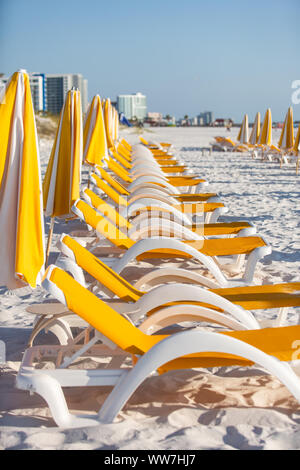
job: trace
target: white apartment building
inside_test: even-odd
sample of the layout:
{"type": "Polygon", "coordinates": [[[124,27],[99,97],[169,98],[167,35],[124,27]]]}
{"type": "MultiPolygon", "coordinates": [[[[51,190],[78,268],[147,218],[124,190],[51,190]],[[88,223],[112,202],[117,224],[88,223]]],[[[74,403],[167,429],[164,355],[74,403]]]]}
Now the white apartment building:
{"type": "Polygon", "coordinates": [[[147,111],[146,96],[139,92],[135,94],[123,94],[117,96],[117,108],[119,113],[123,113],[127,119],[131,119],[136,118],[139,120],[145,119],[147,115],[147,111]]]}

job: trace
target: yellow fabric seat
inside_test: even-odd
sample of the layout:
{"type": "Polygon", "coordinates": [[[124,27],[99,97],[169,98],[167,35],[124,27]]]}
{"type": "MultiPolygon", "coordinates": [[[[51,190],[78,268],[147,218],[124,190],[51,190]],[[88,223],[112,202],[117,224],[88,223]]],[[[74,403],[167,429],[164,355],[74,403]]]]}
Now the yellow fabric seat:
{"type": "Polygon", "coordinates": [[[96,166],[96,167],[100,174],[102,178],[103,179],[114,189],[122,195],[125,196],[129,196],[130,193],[129,193],[125,187],[114,178],[103,168],[99,166],[96,166]]]}
{"type": "MultiPolygon", "coordinates": [[[[244,254],[248,254],[258,247],[265,246],[265,242],[259,237],[253,237],[224,238],[220,243],[220,239],[214,239],[191,241],[183,241],[187,244],[207,256],[226,256],[244,254]]],[[[161,250],[152,250],[142,254],[136,258],[140,261],[147,259],[155,259],[174,258],[178,257],[191,258],[191,256],[176,250],[159,249],[161,250]]]]}
{"type": "Polygon", "coordinates": [[[185,170],[186,172],[186,167],[182,165],[173,166],[165,165],[161,165],[161,168],[163,172],[167,174],[176,173],[183,173],[185,170]]]}
{"type": "Polygon", "coordinates": [[[128,220],[121,215],[109,204],[102,199],[97,195],[90,189],[86,188],[84,192],[90,199],[93,206],[107,218],[115,223],[117,227],[121,228],[131,229],[132,225],[128,220]]]}
{"type": "Polygon", "coordinates": [[[179,194],[181,195],[175,194],[171,194],[170,196],[174,198],[179,200],[181,202],[194,202],[205,201],[210,198],[213,197],[217,197],[217,194],[215,193],[200,193],[194,194],[187,193],[183,194],[179,194]]]}
{"type": "Polygon", "coordinates": [[[231,235],[239,233],[240,230],[251,227],[251,225],[247,222],[230,222],[226,223],[221,222],[219,223],[204,224],[204,232],[202,227],[198,228],[192,226],[191,228],[195,233],[202,234],[205,236],[226,235],[231,235]]]}
{"type": "Polygon", "coordinates": [[[291,283],[285,283],[270,285],[253,286],[217,289],[212,289],[213,292],[224,297],[231,302],[239,305],[246,309],[258,309],[277,308],[289,306],[292,307],[296,307],[300,306],[300,282],[295,282],[291,283]]]}
{"type": "Polygon", "coordinates": [[[125,169],[130,170],[132,168],[132,164],[124,157],[119,154],[119,153],[114,150],[112,150],[112,153],[115,158],[125,169]]]}

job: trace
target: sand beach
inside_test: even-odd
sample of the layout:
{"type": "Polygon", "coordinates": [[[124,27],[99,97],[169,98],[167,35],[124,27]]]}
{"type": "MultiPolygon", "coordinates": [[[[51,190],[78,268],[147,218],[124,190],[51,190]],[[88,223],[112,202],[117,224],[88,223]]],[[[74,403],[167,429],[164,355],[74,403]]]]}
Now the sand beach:
{"type": "MultiPolygon", "coordinates": [[[[122,450],[145,449],[199,449],[284,450],[300,448],[300,404],[281,383],[258,366],[247,368],[237,367],[172,371],[161,376],[149,377],[133,395],[114,423],[87,428],[71,429],[57,428],[44,401],[39,396],[14,388],[14,382],[34,321],[34,315],[26,311],[28,306],[51,300],[51,296],[40,287],[33,290],[28,287],[13,291],[0,287],[0,339],[6,343],[6,363],[0,366],[0,449],[54,449],[61,450],[84,449],[118,449],[122,450]]],[[[227,221],[245,220],[253,223],[272,248],[272,253],[259,262],[254,280],[256,284],[300,281],[300,209],[299,205],[300,183],[294,167],[280,167],[278,163],[251,159],[250,154],[202,151],[214,140],[215,135],[229,136],[235,141],[239,128],[232,128],[230,133],[224,128],[145,128],[140,132],[147,139],[171,142],[174,155],[180,158],[193,172],[208,181],[207,191],[217,193],[229,210],[222,220],[227,221]]],[[[87,391],[78,389],[66,393],[71,411],[96,412],[109,392],[92,388],[87,391]]],[[[59,252],[55,245],[61,233],[70,233],[85,227],[76,219],[67,224],[60,218],[55,224],[49,262],[54,264],[59,252]]],[[[45,172],[53,143],[53,136],[39,135],[42,178],[45,172]]],[[[131,280],[138,279],[140,269],[147,268],[146,264],[132,264],[124,274],[131,280]]],[[[138,142],[140,133],[135,129],[121,129],[121,133],[131,145],[138,142]]],[[[286,325],[299,324],[300,308],[291,308],[286,320],[286,325]]],[[[256,313],[260,320],[269,319],[272,313],[262,310],[256,313]]],[[[279,140],[280,130],[273,129],[273,141],[279,140]]],[[[82,181],[87,181],[88,170],[83,168],[82,181]]],[[[46,334],[42,341],[54,341],[46,334]]],[[[46,218],[46,234],[49,229],[49,218],[46,218]]]]}

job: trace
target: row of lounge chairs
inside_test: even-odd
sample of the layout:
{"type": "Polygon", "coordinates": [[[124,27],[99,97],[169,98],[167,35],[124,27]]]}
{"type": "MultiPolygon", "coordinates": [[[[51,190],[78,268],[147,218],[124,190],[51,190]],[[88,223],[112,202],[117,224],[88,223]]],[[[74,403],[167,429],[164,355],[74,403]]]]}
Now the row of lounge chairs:
{"type": "Polygon", "coordinates": [[[248,118],[247,114],[245,115],[238,135],[236,141],[228,137],[216,136],[211,148],[218,151],[236,152],[249,154],[253,159],[258,159],[262,161],[277,162],[282,166],[295,166],[297,175],[299,171],[300,157],[300,125],[298,129],[295,139],[294,135],[293,109],[290,107],[286,115],[279,140],[276,145],[272,143],[272,123],[271,110],[267,109],[261,128],[260,127],[260,113],[257,112],[250,135],[248,139],[248,118]]]}
{"type": "Polygon", "coordinates": [[[282,381],[299,401],[300,390],[294,344],[299,339],[300,326],[284,326],[288,308],[300,306],[300,283],[286,283],[270,285],[253,285],[257,262],[272,251],[268,242],[256,232],[256,228],[247,221],[229,223],[218,220],[228,211],[216,193],[203,192],[208,185],[203,177],[194,176],[184,164],[175,158],[170,144],[145,141],[142,137],[139,144],[131,145],[124,139],[114,143],[108,158],[104,158],[102,166],[96,165],[91,168],[87,187],[82,188],[81,197],[73,205],[72,212],[84,225],[88,239],[62,233],[57,246],[60,253],[55,264],[47,267],[42,286],[59,303],[44,305],[44,312],[32,310],[36,315],[34,326],[16,381],[16,387],[40,394],[46,400],[57,426],[76,427],[96,425],[100,422],[112,422],[139,385],[151,374],[188,368],[259,364],[282,381]],[[96,415],[70,414],[63,391],[63,387],[86,387],[91,386],[114,387],[96,415]],[[126,279],[126,268],[134,262],[138,273],[140,262],[147,263],[148,271],[134,283],[126,279]],[[98,369],[76,368],[77,361],[87,356],[97,357],[102,366],[98,369]],[[275,321],[260,322],[254,311],[268,308],[279,310],[275,321]],[[40,334],[47,329],[57,336],[59,345],[40,345],[40,334]],[[173,266],[180,259],[187,260],[202,271],[173,266]],[[52,368],[40,368],[40,361],[51,361],[52,368]],[[192,321],[195,328],[175,328],[192,321]],[[164,266],[164,261],[174,261],[171,265],[164,266]]]}

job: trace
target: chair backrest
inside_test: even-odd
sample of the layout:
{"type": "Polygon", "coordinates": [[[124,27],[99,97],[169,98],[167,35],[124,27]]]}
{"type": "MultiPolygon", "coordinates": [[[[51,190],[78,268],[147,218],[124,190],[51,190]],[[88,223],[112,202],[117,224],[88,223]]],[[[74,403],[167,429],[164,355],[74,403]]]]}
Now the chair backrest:
{"type": "Polygon", "coordinates": [[[110,158],[107,160],[106,160],[108,168],[125,182],[127,183],[131,183],[132,182],[132,178],[129,175],[117,162],[110,158]]]}
{"type": "Polygon", "coordinates": [[[114,207],[113,207],[96,194],[90,189],[86,188],[83,192],[84,196],[87,196],[88,201],[91,203],[94,208],[100,212],[118,227],[121,229],[123,228],[128,229],[132,228],[132,224],[125,218],[116,211],[114,207]]]}
{"type": "Polygon", "coordinates": [[[117,152],[113,150],[112,149],[112,153],[114,157],[118,162],[119,164],[123,166],[125,170],[130,170],[132,168],[132,164],[128,162],[128,160],[122,156],[117,152]]]}
{"type": "Polygon", "coordinates": [[[53,265],[49,265],[45,274],[43,282],[44,287],[49,291],[59,291],[60,296],[63,297],[68,308],[82,318],[89,324],[122,349],[133,354],[144,354],[149,348],[160,340],[165,336],[147,335],[141,331],[125,318],[91,292],[78,283],[74,278],[61,269],[53,265]],[[45,281],[48,280],[48,286],[45,281]],[[51,289],[51,283],[54,288],[51,289]]]}
{"type": "Polygon", "coordinates": [[[64,235],[60,241],[62,245],[66,245],[67,248],[73,252],[76,262],[81,268],[92,276],[111,292],[121,299],[127,302],[132,301],[136,301],[145,293],[136,289],[122,277],[116,273],[109,267],[75,240],[68,235],[64,235]]]}
{"type": "Polygon", "coordinates": [[[90,176],[92,182],[101,190],[114,202],[120,206],[122,206],[127,207],[128,203],[127,202],[115,189],[110,186],[101,178],[95,173],[92,173],[90,176]]]}
{"type": "Polygon", "coordinates": [[[131,152],[132,148],[130,144],[123,138],[122,137],[121,144],[125,147],[126,147],[129,152],[131,152]]]}
{"type": "Polygon", "coordinates": [[[125,147],[124,147],[120,142],[116,148],[117,152],[117,153],[124,157],[130,164],[131,162],[131,152],[125,147]]]}
{"type": "Polygon", "coordinates": [[[140,135],[140,140],[144,145],[148,146],[149,145],[147,141],[142,137],[140,135]]]}
{"type": "Polygon", "coordinates": [[[129,249],[135,242],[128,237],[116,227],[113,223],[103,216],[98,213],[88,204],[82,200],[78,199],[74,204],[72,208],[72,211],[86,222],[90,226],[100,234],[102,235],[114,245],[121,249],[129,249]]]}
{"type": "Polygon", "coordinates": [[[99,172],[101,177],[111,186],[118,192],[122,195],[128,196],[130,194],[125,187],[114,178],[103,168],[99,166],[96,166],[96,173],[99,172]]]}

